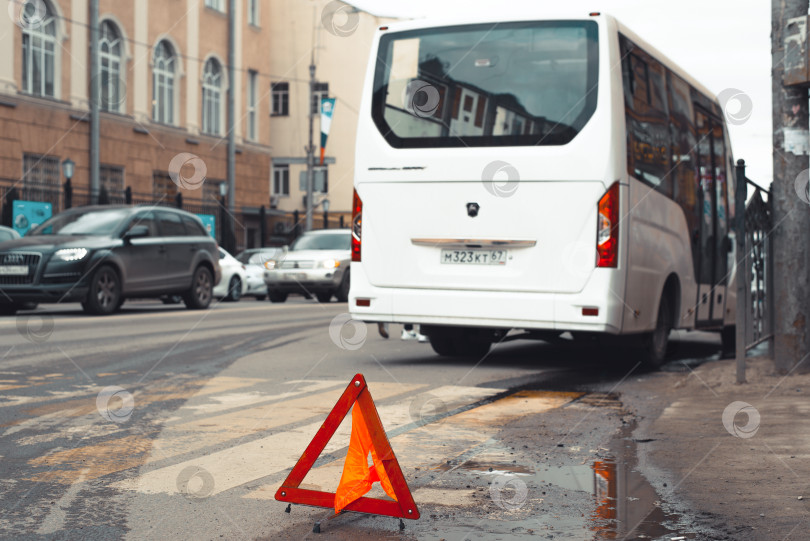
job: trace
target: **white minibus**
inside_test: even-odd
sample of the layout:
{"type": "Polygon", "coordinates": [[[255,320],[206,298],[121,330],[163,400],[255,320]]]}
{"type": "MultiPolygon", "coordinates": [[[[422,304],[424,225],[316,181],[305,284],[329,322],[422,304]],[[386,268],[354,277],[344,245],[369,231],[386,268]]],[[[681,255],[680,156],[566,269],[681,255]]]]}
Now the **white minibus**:
{"type": "Polygon", "coordinates": [[[437,354],[482,358],[494,344],[515,337],[554,339],[568,331],[576,338],[605,337],[607,342],[627,344],[653,367],[664,363],[671,329],[720,330],[726,348],[734,342],[735,293],[733,267],[733,161],[721,105],[713,94],[613,17],[595,12],[550,17],[539,12],[502,20],[406,21],[378,28],[363,92],[357,131],[350,302],[352,318],[368,322],[419,323],[437,354]]]}

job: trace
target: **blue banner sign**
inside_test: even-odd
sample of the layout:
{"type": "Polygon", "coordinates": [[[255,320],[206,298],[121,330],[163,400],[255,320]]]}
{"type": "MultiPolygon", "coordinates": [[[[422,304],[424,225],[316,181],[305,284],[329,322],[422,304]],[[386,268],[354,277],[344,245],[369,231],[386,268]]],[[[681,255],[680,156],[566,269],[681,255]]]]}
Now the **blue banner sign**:
{"type": "Polygon", "coordinates": [[[13,210],[13,228],[22,236],[48,219],[52,216],[52,207],[51,203],[16,200],[12,202],[13,210]]]}
{"type": "Polygon", "coordinates": [[[215,215],[203,214],[196,214],[201,220],[205,228],[212,237],[216,237],[215,219],[215,215]]]}

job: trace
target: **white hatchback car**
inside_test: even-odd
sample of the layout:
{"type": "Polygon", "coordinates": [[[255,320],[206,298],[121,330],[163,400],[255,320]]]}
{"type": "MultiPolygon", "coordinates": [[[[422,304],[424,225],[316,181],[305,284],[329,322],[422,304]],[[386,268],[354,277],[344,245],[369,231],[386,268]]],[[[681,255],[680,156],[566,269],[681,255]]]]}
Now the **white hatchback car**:
{"type": "Polygon", "coordinates": [[[222,277],[219,283],[213,290],[214,297],[220,298],[224,298],[224,300],[234,302],[239,300],[243,296],[247,289],[247,279],[245,266],[237,260],[226,251],[220,247],[219,249],[222,277]]]}
{"type": "Polygon", "coordinates": [[[262,248],[255,248],[246,250],[235,256],[238,261],[245,265],[247,276],[247,290],[243,296],[253,296],[259,301],[264,300],[267,296],[267,288],[264,280],[265,262],[278,258],[283,251],[281,247],[266,247],[262,248]]]}

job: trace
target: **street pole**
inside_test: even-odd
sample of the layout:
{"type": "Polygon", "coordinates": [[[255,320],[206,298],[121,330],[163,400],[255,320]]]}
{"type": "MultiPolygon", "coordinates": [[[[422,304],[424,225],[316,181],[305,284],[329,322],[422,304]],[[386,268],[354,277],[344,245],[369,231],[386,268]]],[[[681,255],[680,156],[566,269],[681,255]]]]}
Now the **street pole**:
{"type": "Polygon", "coordinates": [[[235,229],[234,225],[235,201],[235,106],[236,71],[235,66],[236,60],[235,56],[236,34],[236,0],[230,0],[229,5],[228,70],[229,83],[227,111],[228,115],[227,175],[228,193],[227,201],[228,207],[228,225],[229,237],[226,241],[228,251],[232,252],[236,249],[235,242],[235,229]]]}
{"type": "Polygon", "coordinates": [[[100,182],[99,178],[100,160],[100,125],[99,112],[100,90],[101,81],[99,71],[99,0],[90,0],[90,78],[90,137],[89,162],[90,204],[98,204],[99,188],[100,182]]]}
{"type": "Polygon", "coordinates": [[[810,350],[810,252],[807,248],[810,235],[810,207],[796,195],[795,180],[808,166],[808,92],[806,87],[783,85],[786,53],[784,40],[788,19],[808,15],[809,0],[772,0],[773,168],[773,188],[770,194],[773,212],[774,281],[774,358],[777,372],[786,374],[803,362],[800,372],[810,371],[810,361],[804,362],[810,350]],[[798,145],[787,145],[799,141],[798,145]]]}
{"type": "Polygon", "coordinates": [[[309,111],[309,135],[308,144],[306,148],[307,158],[306,189],[306,206],[305,231],[310,231],[313,226],[313,203],[314,179],[314,151],[315,149],[313,141],[314,117],[312,106],[314,99],[315,73],[316,67],[314,63],[314,51],[313,49],[309,71],[310,76],[309,87],[309,101],[307,106],[309,111]]]}
{"type": "Polygon", "coordinates": [[[745,227],[745,209],[747,190],[747,185],[745,171],[745,161],[741,159],[737,161],[735,179],[735,223],[733,224],[736,238],[735,262],[736,290],[736,324],[735,329],[736,383],[741,384],[746,382],[745,371],[745,360],[746,356],[745,339],[747,327],[747,314],[748,306],[746,292],[746,281],[748,261],[745,246],[746,242],[745,227]]]}

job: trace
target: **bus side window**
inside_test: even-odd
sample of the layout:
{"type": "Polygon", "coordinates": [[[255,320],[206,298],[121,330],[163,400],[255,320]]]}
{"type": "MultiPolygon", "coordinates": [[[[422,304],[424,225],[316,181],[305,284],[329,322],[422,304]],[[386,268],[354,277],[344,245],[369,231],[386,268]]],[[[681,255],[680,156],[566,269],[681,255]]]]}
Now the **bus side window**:
{"type": "Polygon", "coordinates": [[[670,166],[669,148],[670,140],[665,84],[665,71],[662,65],[622,36],[621,42],[623,54],[622,67],[624,75],[628,174],[644,182],[665,195],[672,196],[672,182],[669,174],[670,166]]]}
{"type": "Polygon", "coordinates": [[[672,197],[684,211],[690,237],[696,276],[699,250],[700,219],[701,215],[698,200],[697,156],[695,151],[697,143],[694,121],[695,116],[692,103],[690,86],[678,76],[668,72],[669,105],[671,138],[672,180],[672,197]]]}
{"type": "Polygon", "coordinates": [[[715,245],[715,274],[713,284],[725,284],[727,278],[728,248],[726,238],[729,230],[727,190],[728,180],[726,175],[725,140],[723,125],[713,119],[712,124],[713,161],[715,185],[716,238],[715,245]]]}

